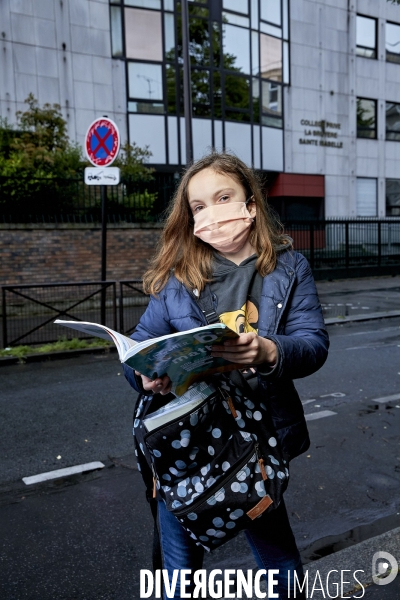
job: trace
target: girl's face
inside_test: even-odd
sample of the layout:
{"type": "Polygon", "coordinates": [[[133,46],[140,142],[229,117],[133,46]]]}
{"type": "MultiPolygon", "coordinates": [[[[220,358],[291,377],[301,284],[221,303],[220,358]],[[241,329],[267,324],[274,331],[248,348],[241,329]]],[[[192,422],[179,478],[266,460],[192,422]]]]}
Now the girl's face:
{"type": "MultiPolygon", "coordinates": [[[[216,172],[211,168],[205,168],[191,178],[188,187],[188,200],[191,211],[194,217],[202,210],[210,206],[234,202],[246,202],[246,198],[245,191],[241,184],[234,179],[230,175],[216,172]]],[[[255,213],[255,205],[250,203],[247,208],[251,214],[255,213]]]]}

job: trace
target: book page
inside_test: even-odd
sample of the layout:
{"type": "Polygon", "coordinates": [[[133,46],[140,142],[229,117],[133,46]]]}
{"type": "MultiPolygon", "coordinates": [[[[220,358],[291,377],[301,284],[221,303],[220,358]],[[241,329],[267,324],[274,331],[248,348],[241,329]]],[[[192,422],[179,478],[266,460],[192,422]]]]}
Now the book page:
{"type": "Polygon", "coordinates": [[[58,319],[54,321],[54,323],[60,325],[66,326],[91,336],[98,337],[113,342],[117,348],[120,360],[124,362],[127,352],[138,343],[130,338],[119,333],[112,329],[102,325],[94,323],[82,321],[67,321],[58,319]]]}
{"type": "Polygon", "coordinates": [[[212,344],[223,344],[226,340],[237,338],[238,334],[220,322],[210,325],[169,335],[139,343],[136,347],[129,350],[124,362],[142,374],[153,379],[167,374],[172,382],[172,392],[179,396],[184,394],[191,384],[203,380],[208,375],[238,368],[235,364],[220,357],[212,357],[211,352],[212,344]]]}

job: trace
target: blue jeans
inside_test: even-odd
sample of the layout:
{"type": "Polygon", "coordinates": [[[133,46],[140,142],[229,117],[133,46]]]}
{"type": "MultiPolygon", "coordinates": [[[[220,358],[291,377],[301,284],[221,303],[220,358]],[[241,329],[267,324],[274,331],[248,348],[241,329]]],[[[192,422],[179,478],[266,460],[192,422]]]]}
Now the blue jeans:
{"type": "MultiPolygon", "coordinates": [[[[293,589],[294,572],[297,572],[298,582],[303,580],[303,571],[300,557],[283,500],[278,508],[253,521],[245,533],[259,569],[279,569],[279,575],[273,575],[279,582],[274,588],[274,592],[279,592],[279,600],[285,600],[294,597],[293,591],[288,597],[288,572],[290,577],[290,589],[293,589]]],[[[178,521],[166,508],[164,502],[160,501],[158,505],[158,524],[164,569],[168,571],[170,583],[173,569],[189,569],[193,571],[202,568],[204,551],[202,547],[196,546],[195,542],[183,528],[178,521]]],[[[179,577],[173,598],[180,598],[179,577]]],[[[297,588],[295,597],[299,600],[304,597],[297,588]]],[[[189,585],[185,590],[189,592],[189,585]]]]}

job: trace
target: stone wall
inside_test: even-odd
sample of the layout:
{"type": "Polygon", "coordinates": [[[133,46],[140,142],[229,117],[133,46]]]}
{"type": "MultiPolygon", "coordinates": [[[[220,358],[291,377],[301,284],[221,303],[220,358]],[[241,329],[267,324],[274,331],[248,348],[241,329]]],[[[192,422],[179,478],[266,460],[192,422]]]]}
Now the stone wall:
{"type": "MultiPolygon", "coordinates": [[[[34,225],[0,225],[0,284],[32,284],[89,281],[99,281],[101,276],[101,226],[52,224],[34,225]]],[[[108,225],[107,234],[107,280],[118,280],[141,278],[155,249],[161,226],[157,224],[137,224],[123,225],[108,225]]]]}

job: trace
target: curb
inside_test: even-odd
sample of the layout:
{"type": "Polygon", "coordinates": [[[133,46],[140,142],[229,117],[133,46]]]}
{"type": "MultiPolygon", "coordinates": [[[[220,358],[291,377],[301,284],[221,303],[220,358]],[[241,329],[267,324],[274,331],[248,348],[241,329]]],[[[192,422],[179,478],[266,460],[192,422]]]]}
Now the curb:
{"type": "Polygon", "coordinates": [[[107,354],[111,352],[116,352],[116,347],[92,347],[94,348],[89,348],[61,351],[57,351],[50,353],[43,353],[29,354],[21,359],[17,357],[9,356],[11,357],[0,358],[0,367],[4,366],[29,363],[40,362],[48,360],[54,360],[70,358],[88,354],[107,354]]]}
{"type": "MultiPolygon", "coordinates": [[[[359,581],[367,592],[369,598],[369,589],[373,584],[372,562],[376,553],[382,551],[388,552],[398,557],[400,549],[400,527],[392,530],[366,540],[304,565],[304,570],[308,575],[308,591],[311,592],[314,582],[316,582],[316,588],[311,595],[307,594],[306,597],[315,600],[322,600],[328,598],[362,598],[364,594],[361,588],[357,583],[353,576],[356,572],[359,581]],[[344,573],[343,594],[327,595],[327,576],[335,573],[338,580],[344,573]]],[[[398,591],[399,579],[385,588],[380,589],[379,600],[393,600],[398,598],[398,591]]],[[[260,586],[262,592],[267,590],[263,581],[260,586]]],[[[256,600],[257,596],[253,595],[252,600],[256,600]]]]}
{"type": "Polygon", "coordinates": [[[325,318],[325,325],[330,325],[339,323],[343,323],[359,321],[366,321],[387,318],[400,317],[400,310],[393,310],[391,311],[385,311],[373,313],[356,315],[351,315],[339,317],[325,318]]]}

